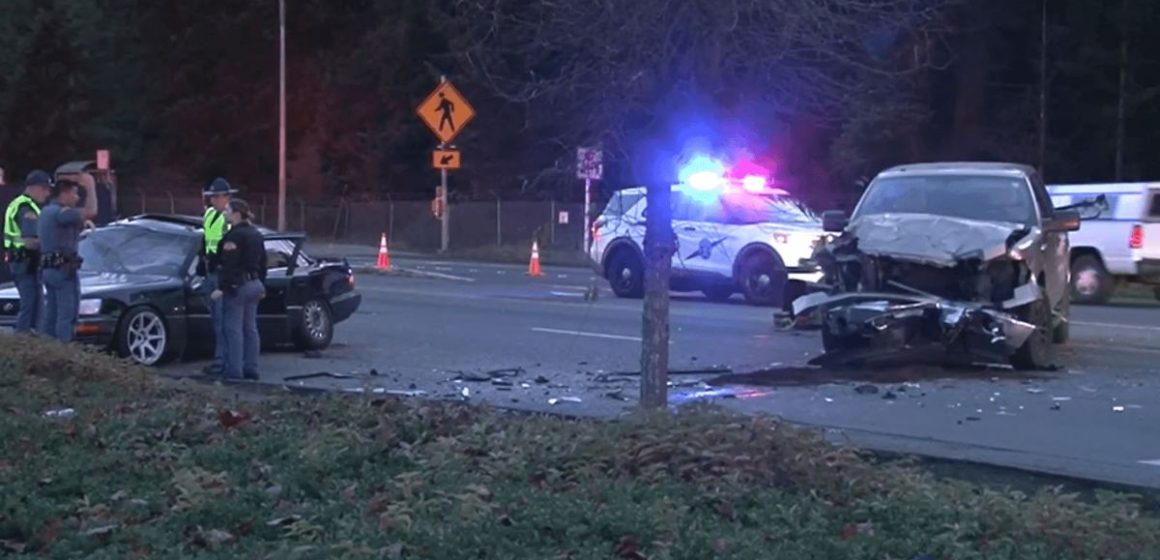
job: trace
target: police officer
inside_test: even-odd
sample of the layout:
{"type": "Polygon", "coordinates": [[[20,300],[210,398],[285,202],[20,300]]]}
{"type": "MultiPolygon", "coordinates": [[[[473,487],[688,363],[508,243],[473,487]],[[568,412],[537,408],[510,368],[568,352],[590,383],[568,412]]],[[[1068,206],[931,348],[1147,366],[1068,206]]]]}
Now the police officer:
{"type": "Polygon", "coordinates": [[[37,221],[42,206],[49,196],[52,183],[50,175],[46,171],[35,170],[26,177],[24,192],[10,202],[4,216],[4,253],[20,297],[20,307],[15,326],[16,333],[28,333],[39,327],[38,322],[42,308],[42,286],[39,275],[40,247],[37,230],[37,221]]]}
{"type": "MultiPolygon", "coordinates": [[[[219,245],[225,233],[229,229],[228,206],[232,195],[238,193],[227,180],[219,177],[213,180],[203,193],[210,203],[203,216],[204,253],[206,268],[206,280],[204,286],[205,293],[211,294],[218,289],[218,271],[220,263],[219,245]]],[[[210,300],[210,312],[214,337],[214,362],[205,368],[204,373],[212,375],[222,373],[225,365],[225,343],[224,338],[222,300],[219,298],[210,300]]]]}
{"type": "Polygon", "coordinates": [[[238,198],[229,202],[228,217],[231,227],[222,239],[219,249],[220,253],[219,286],[211,295],[214,300],[222,301],[226,359],[224,373],[227,379],[259,379],[257,364],[260,347],[260,341],[257,323],[257,311],[260,300],[264,297],[267,261],[263,236],[252,223],[252,216],[248,204],[238,198]]]}
{"type": "Polygon", "coordinates": [[[43,209],[37,223],[41,252],[42,279],[46,289],[46,299],[40,332],[64,342],[71,342],[74,337],[80,298],[80,285],[78,274],[81,264],[78,248],[81,229],[92,227],[92,220],[98,212],[94,178],[86,173],[80,173],[74,179],[61,179],[53,185],[51,202],[43,209]],[[83,208],[77,208],[82,186],[85,192],[83,208]]]}

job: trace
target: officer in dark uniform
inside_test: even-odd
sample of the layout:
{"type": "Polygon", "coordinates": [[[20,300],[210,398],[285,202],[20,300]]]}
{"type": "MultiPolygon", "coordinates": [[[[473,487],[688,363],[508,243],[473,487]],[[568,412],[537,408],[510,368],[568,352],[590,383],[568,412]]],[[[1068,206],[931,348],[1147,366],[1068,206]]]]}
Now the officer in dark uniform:
{"type": "Polygon", "coordinates": [[[230,200],[228,217],[231,227],[223,238],[219,247],[220,265],[218,272],[219,287],[212,295],[213,299],[222,301],[226,358],[224,374],[227,379],[259,379],[257,364],[260,347],[260,341],[257,323],[257,313],[259,302],[265,295],[264,282],[266,278],[267,258],[262,234],[252,223],[253,217],[247,203],[239,199],[230,200]]]}
{"type": "Polygon", "coordinates": [[[92,220],[97,214],[97,198],[95,194],[95,181],[91,175],[83,173],[77,176],[78,181],[63,178],[53,185],[51,202],[44,208],[38,220],[37,227],[41,250],[42,277],[46,290],[46,299],[40,332],[64,342],[71,342],[74,337],[80,298],[80,285],[78,274],[82,261],[77,251],[82,228],[92,227],[92,220]],[[85,192],[83,208],[77,208],[82,186],[85,192]]]}
{"type": "MultiPolygon", "coordinates": [[[[203,289],[205,294],[211,294],[218,289],[218,269],[220,265],[220,255],[218,251],[223,236],[229,228],[228,214],[228,206],[231,196],[238,192],[224,179],[219,177],[213,180],[202,194],[210,200],[203,217],[203,244],[206,278],[203,289]]],[[[218,299],[210,301],[211,323],[214,335],[214,362],[204,369],[204,373],[212,375],[222,373],[225,365],[225,344],[224,340],[222,300],[218,299]]]]}
{"type": "Polygon", "coordinates": [[[46,171],[35,170],[26,177],[24,192],[10,202],[4,216],[4,254],[20,298],[20,306],[15,327],[17,333],[28,333],[37,328],[43,301],[42,286],[39,273],[40,257],[40,246],[37,230],[37,222],[42,206],[51,193],[52,179],[46,171]]]}

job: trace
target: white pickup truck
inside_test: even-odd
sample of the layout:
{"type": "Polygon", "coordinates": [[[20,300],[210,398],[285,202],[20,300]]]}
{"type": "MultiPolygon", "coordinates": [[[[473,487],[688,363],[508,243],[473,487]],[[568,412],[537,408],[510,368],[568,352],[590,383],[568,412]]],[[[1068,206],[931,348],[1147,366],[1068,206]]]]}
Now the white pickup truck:
{"type": "Polygon", "coordinates": [[[1133,183],[1071,184],[1051,185],[1047,187],[1055,206],[1062,206],[1103,194],[1109,207],[1097,218],[1084,221],[1080,230],[1070,233],[1072,300],[1077,303],[1100,304],[1107,302],[1117,286],[1130,283],[1152,286],[1155,295],[1160,300],[1160,183],[1133,183]]]}

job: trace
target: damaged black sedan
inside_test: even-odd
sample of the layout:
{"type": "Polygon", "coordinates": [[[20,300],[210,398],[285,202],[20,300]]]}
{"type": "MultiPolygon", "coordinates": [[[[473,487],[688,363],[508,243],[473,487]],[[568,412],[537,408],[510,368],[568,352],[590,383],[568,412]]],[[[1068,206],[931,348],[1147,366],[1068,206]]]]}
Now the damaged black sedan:
{"type": "Polygon", "coordinates": [[[908,164],[883,171],[871,182],[848,220],[841,210],[823,213],[824,230],[841,234],[815,255],[823,270],[824,291],[803,296],[793,303],[794,314],[816,313],[821,322],[824,354],[813,362],[824,365],[857,365],[873,361],[921,358],[937,352],[939,356],[974,363],[1009,363],[1019,369],[1039,369],[1052,366],[1053,344],[1067,341],[1069,334],[1069,232],[1078,230],[1082,216],[1078,208],[1099,212],[1099,203],[1055,208],[1036,170],[1019,163],[965,163],[908,164]]]}

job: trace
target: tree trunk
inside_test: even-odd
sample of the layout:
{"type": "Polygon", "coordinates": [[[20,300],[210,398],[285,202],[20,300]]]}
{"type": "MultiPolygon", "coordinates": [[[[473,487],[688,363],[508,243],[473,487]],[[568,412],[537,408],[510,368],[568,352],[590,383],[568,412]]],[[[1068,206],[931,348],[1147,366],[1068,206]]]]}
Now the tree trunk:
{"type": "Polygon", "coordinates": [[[642,325],[643,335],[641,363],[642,375],[640,402],[644,408],[659,408],[667,406],[667,381],[669,354],[669,293],[671,270],[671,259],[675,249],[671,215],[671,189],[668,184],[648,187],[646,195],[646,231],[644,243],[645,262],[644,283],[645,288],[642,325]]]}

